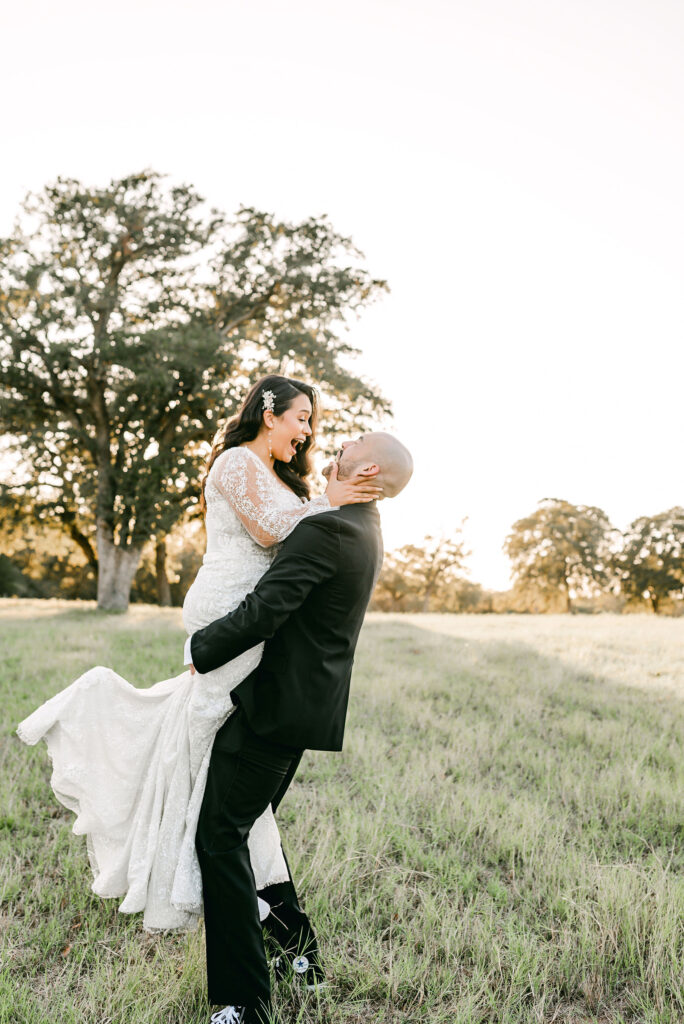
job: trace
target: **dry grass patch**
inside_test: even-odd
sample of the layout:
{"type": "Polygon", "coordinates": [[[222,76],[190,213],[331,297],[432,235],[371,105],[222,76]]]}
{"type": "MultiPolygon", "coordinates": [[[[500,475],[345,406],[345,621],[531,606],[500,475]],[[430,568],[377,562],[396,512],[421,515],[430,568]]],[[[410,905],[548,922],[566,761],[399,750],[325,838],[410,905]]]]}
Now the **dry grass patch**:
{"type": "MultiPolygon", "coordinates": [[[[436,1024],[598,1024],[680,1024],[684,1017],[683,764],[683,621],[646,617],[372,616],[364,627],[357,657],[344,753],[308,752],[279,815],[285,844],[324,949],[331,985],[318,999],[286,985],[277,991],[277,1020],[305,1024],[432,1022],[436,1024]]],[[[146,937],[137,917],[118,915],[115,903],[92,896],[83,839],[70,834],[71,816],[50,796],[45,749],[26,749],[12,733],[17,720],[97,661],[142,686],[179,673],[183,638],[179,611],[135,608],[127,615],[105,616],[91,608],[40,601],[35,617],[15,602],[0,611],[0,637],[3,647],[3,797],[0,881],[3,895],[0,1023],[87,1022],[197,1024],[205,1019],[203,934],[146,937]]]]}

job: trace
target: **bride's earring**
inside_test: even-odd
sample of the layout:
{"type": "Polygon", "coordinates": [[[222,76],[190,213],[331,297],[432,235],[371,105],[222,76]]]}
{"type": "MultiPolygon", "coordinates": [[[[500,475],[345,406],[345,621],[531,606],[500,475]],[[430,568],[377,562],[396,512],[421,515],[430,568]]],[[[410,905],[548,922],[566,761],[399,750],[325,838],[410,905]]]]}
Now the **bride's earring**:
{"type": "Polygon", "coordinates": [[[272,444],[271,437],[272,431],[270,428],[268,431],[268,440],[269,458],[273,460],[272,444]]]}

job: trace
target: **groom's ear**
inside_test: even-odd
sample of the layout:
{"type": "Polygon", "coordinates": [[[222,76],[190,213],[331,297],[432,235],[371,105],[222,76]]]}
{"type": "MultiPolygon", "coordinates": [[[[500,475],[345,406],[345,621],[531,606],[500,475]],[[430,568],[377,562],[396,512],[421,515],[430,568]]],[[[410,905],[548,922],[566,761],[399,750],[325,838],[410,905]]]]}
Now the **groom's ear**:
{"type": "Polygon", "coordinates": [[[356,471],[358,475],[370,478],[376,476],[380,471],[380,467],[374,463],[370,463],[365,466],[359,467],[356,471]]]}

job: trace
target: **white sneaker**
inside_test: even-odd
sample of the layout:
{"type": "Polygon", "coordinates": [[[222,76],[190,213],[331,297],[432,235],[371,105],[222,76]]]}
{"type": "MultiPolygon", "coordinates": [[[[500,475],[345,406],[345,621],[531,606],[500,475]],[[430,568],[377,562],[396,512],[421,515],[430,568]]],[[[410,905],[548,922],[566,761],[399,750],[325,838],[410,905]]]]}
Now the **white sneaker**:
{"type": "Polygon", "coordinates": [[[245,1008],[236,1006],[226,1006],[224,1009],[213,1014],[210,1019],[211,1024],[242,1024],[245,1012],[245,1008]]]}

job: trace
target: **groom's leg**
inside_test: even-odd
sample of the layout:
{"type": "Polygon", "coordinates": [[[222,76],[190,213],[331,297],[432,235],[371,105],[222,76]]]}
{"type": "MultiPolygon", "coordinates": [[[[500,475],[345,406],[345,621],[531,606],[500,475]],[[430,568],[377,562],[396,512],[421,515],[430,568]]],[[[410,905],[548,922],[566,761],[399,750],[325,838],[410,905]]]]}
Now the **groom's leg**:
{"type": "MultiPolygon", "coordinates": [[[[316,975],[322,977],[320,965],[317,940],[311,922],[299,904],[290,866],[284,851],[282,850],[290,881],[269,885],[258,891],[258,896],[270,905],[271,911],[263,923],[264,932],[275,954],[285,955],[291,962],[302,954],[317,968],[316,975]]],[[[301,760],[301,753],[292,763],[271,803],[273,812],[275,812],[290,784],[301,760]]]]}
{"type": "Polygon", "coordinates": [[[286,774],[283,778],[279,787],[271,803],[273,813],[275,813],[287,790],[299,766],[304,752],[300,751],[297,757],[294,757],[290,766],[286,774]]]}
{"type": "Polygon", "coordinates": [[[299,751],[262,740],[249,729],[242,712],[238,709],[217,733],[212,752],[205,793],[198,824],[196,844],[203,882],[209,1000],[218,1004],[246,1005],[253,1012],[270,1005],[270,982],[259,918],[256,891],[247,842],[250,829],[272,800],[299,751]]]}
{"type": "MultiPolygon", "coordinates": [[[[322,980],[323,972],[320,961],[318,945],[315,933],[307,914],[301,908],[294,885],[291,879],[287,882],[274,884],[259,891],[259,896],[268,902],[271,908],[270,912],[263,922],[264,932],[269,946],[276,957],[284,957],[296,971],[307,971],[307,981],[313,972],[316,980],[322,980]],[[308,964],[301,959],[305,955],[308,964]]],[[[285,966],[281,960],[281,968],[285,966]]]]}

